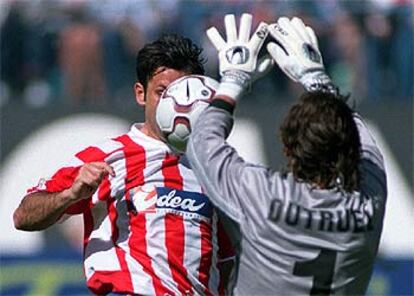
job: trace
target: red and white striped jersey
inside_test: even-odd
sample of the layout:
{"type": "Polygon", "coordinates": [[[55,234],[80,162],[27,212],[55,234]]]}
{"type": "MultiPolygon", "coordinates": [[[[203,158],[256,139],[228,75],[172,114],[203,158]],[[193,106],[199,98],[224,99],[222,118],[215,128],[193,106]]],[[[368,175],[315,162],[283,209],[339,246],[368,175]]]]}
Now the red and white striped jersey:
{"type": "Polygon", "coordinates": [[[201,295],[220,294],[222,287],[218,268],[220,260],[229,260],[234,254],[226,237],[221,229],[217,214],[188,165],[185,158],[174,155],[167,145],[142,133],[139,129],[139,124],[135,124],[128,133],[95,146],[91,146],[76,154],[72,162],[67,166],[57,171],[53,177],[28,191],[59,192],[71,186],[81,166],[86,162],[105,161],[115,170],[115,177],[107,175],[92,198],[78,202],[67,209],[65,213],[70,215],[84,213],[84,269],[89,289],[96,294],[105,294],[109,292],[127,293],[143,295],[201,295]]]}

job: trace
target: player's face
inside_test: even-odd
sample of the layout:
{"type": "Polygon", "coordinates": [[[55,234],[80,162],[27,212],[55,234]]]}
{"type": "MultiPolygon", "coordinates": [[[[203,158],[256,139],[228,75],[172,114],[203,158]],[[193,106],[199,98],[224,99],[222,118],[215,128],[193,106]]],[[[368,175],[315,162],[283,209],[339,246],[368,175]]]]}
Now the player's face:
{"type": "Polygon", "coordinates": [[[165,89],[170,83],[179,78],[186,75],[191,74],[166,67],[161,67],[156,70],[154,75],[148,82],[147,87],[145,90],[142,84],[137,82],[134,87],[136,99],[139,105],[145,106],[145,122],[142,131],[146,134],[154,138],[158,139],[162,139],[162,135],[156,123],[155,115],[157,106],[161,95],[165,89]]]}

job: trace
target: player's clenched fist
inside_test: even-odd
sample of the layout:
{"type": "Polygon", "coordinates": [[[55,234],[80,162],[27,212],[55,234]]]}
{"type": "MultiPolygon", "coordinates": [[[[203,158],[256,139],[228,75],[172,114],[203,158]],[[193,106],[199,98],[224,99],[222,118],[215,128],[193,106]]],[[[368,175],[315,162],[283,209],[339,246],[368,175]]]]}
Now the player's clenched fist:
{"type": "Polygon", "coordinates": [[[106,175],[110,174],[111,176],[115,176],[115,173],[111,166],[104,162],[91,162],[83,165],[80,169],[78,175],[70,189],[71,195],[71,200],[79,200],[89,198],[93,195],[106,175]]]}

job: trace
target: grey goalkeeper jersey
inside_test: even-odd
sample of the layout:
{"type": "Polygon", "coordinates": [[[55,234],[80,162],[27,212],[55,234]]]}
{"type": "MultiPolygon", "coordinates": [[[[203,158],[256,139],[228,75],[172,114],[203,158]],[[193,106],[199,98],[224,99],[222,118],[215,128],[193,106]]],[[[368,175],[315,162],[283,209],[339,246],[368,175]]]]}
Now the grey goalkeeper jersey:
{"type": "Polygon", "coordinates": [[[359,116],[355,115],[354,119],[358,127],[362,144],[362,160],[360,166],[362,181],[360,192],[348,195],[332,190],[318,190],[304,183],[296,182],[292,176],[282,177],[280,173],[264,167],[245,162],[225,140],[232,128],[233,120],[231,114],[224,110],[211,106],[200,117],[193,131],[187,149],[187,154],[193,169],[213,203],[231,218],[239,224],[241,235],[241,251],[238,276],[234,294],[239,295],[360,295],[365,293],[372,271],[382,229],[387,190],[385,173],[382,155],[364,123],[359,116]]]}

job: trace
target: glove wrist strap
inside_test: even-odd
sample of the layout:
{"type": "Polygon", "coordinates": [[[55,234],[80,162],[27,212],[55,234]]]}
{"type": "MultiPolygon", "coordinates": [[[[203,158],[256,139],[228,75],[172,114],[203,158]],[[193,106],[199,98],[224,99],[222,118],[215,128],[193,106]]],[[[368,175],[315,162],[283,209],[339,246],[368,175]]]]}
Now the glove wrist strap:
{"type": "Polygon", "coordinates": [[[231,98],[236,101],[238,100],[246,89],[250,87],[251,75],[243,71],[229,70],[230,71],[225,71],[222,75],[221,81],[216,93],[216,96],[223,95],[231,98]]]}
{"type": "Polygon", "coordinates": [[[301,77],[299,81],[308,92],[314,92],[318,91],[331,93],[335,95],[339,93],[338,87],[334,85],[328,75],[323,71],[313,71],[305,74],[301,77]]]}

